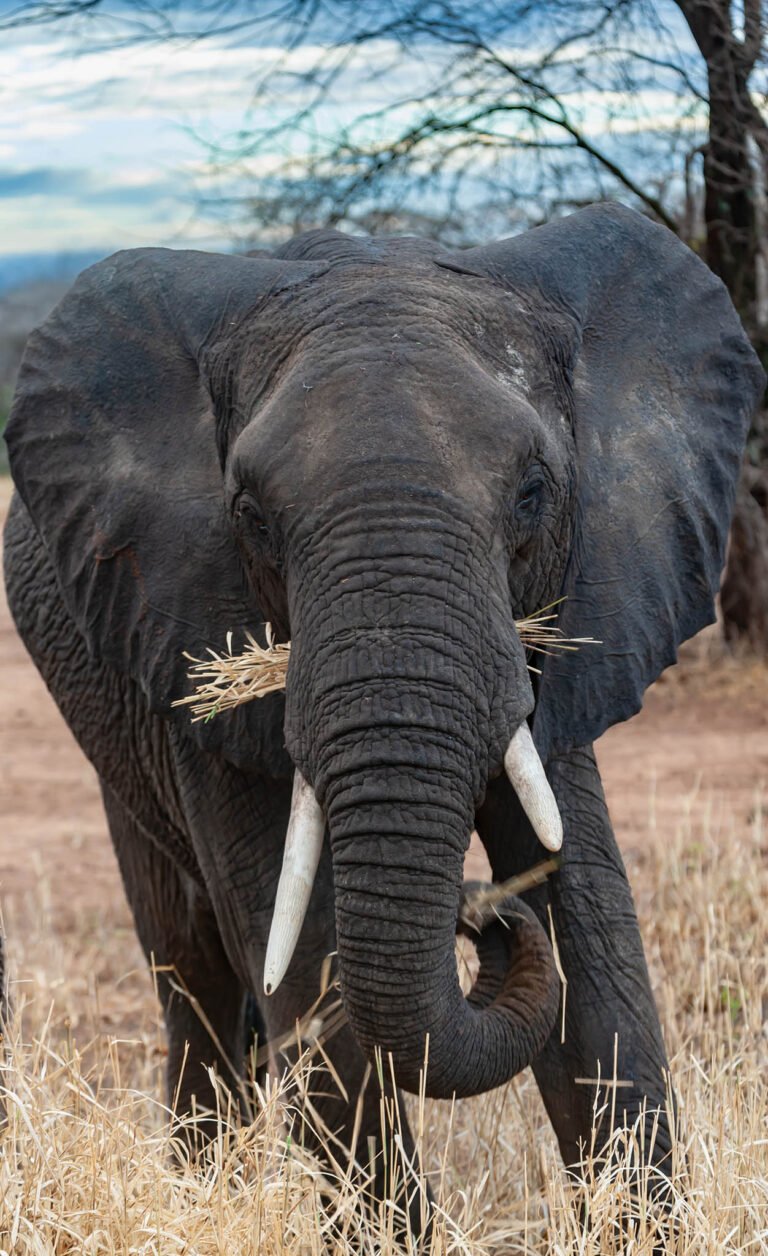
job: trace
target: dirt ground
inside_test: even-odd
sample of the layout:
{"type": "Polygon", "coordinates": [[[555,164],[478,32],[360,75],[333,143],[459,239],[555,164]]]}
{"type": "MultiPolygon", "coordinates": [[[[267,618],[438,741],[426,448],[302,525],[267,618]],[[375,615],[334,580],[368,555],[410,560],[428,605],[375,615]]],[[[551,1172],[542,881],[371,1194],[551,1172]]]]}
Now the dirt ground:
{"type": "MultiPolygon", "coordinates": [[[[753,813],[768,780],[768,668],[755,662],[736,663],[724,656],[711,632],[689,645],[682,664],[665,675],[649,692],[643,711],[632,720],[611,730],[598,744],[598,755],[616,831],[631,866],[642,859],[646,843],[663,839],[704,809],[716,833],[722,818],[742,820],[753,813]]],[[[0,602],[0,672],[7,680],[0,721],[0,902],[34,895],[43,878],[62,932],[81,926],[90,912],[109,904],[116,924],[127,925],[128,916],[107,834],[94,773],[76,745],[18,639],[3,596],[0,602]]],[[[9,481],[0,481],[0,514],[3,518],[10,493],[9,481]]]]}

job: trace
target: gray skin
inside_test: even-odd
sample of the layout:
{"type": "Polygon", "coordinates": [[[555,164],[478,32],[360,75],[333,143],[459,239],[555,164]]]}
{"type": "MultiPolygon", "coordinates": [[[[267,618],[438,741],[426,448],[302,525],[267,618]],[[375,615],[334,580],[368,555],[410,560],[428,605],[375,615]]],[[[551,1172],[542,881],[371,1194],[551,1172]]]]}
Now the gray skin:
{"type": "MultiPolygon", "coordinates": [[[[142,946],[160,964],[174,965],[203,1007],[225,1053],[222,1059],[189,1003],[160,981],[169,1038],[169,1093],[189,1042],[179,1108],[212,1101],[206,1066],[240,1065],[248,993],[260,1037],[278,1039],[315,1000],[323,958],[333,951],[348,1023],[326,1046],[349,1103],[329,1078],[314,1106],[349,1146],[362,1088],[358,1149],[379,1137],[379,1084],[369,1066],[375,1047],[391,1053],[398,1084],[416,1089],[429,1034],[428,1094],[445,1097],[489,1090],[531,1063],[568,1166],[590,1142],[596,1088],[579,1080],[619,1075],[615,1121],[659,1121],[652,1156],[662,1165],[671,1146],[665,1055],[629,887],[609,819],[591,744],[607,726],[632,714],[680,642],[711,620],[744,435],[764,378],[720,282],[668,232],[619,207],[598,206],[513,240],[453,254],[419,240],[364,241],[312,232],[271,256],[240,258],[147,249],[120,254],[87,271],[29,344],[7,439],[18,493],[6,529],[6,574],[12,610],[30,652],[101,781],[109,826],[142,946]],[[480,940],[482,973],[468,1002],[460,995],[453,956],[465,851],[476,826],[499,881],[545,857],[501,767],[513,731],[528,718],[565,823],[561,870],[480,940]],[[196,655],[268,620],[293,647],[286,691],[194,727],[170,702],[189,690],[182,650],[196,655]],[[326,839],[306,922],[286,977],[274,996],[263,996],[263,961],[284,846],[294,765],[312,785],[327,819],[326,839]],[[543,674],[532,675],[513,622],[562,596],[562,630],[602,640],[572,656],[533,659],[543,674]],[[550,908],[568,991],[562,1040],[549,935],[550,908]]],[[[419,1229],[424,1201],[401,1200],[419,1229]]],[[[374,1193],[391,1190],[379,1156],[374,1193]]]]}

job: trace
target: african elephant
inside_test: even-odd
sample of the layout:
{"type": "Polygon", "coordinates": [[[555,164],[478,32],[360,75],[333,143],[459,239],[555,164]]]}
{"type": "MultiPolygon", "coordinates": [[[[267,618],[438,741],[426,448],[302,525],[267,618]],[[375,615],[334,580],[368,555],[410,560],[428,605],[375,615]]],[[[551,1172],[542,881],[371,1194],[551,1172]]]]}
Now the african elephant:
{"type": "Polygon", "coordinates": [[[249,994],[262,1038],[278,1039],[313,1002],[324,957],[334,951],[347,1025],[326,1046],[350,1103],[331,1085],[319,1102],[327,1122],[349,1143],[360,1087],[359,1146],[379,1131],[379,1083],[367,1064],[377,1047],[391,1055],[398,1084],[415,1089],[429,1036],[429,1095],[478,1094],[531,1064],[568,1166],[578,1162],[592,1125],[595,1078],[620,1074],[616,1121],[662,1108],[653,1156],[669,1155],[664,1049],[629,887],[611,827],[591,744],[606,728],[638,711],[645,688],[675,659],[677,645],[711,620],[747,424],[764,380],[723,286],[673,234],[629,210],[605,203],[492,245],[453,252],[417,238],[364,240],[322,230],[301,235],[270,255],[234,256],[147,248],[120,253],[87,270],[28,344],[7,437],[17,493],[6,531],[7,586],[19,632],[100,779],[112,838],[142,945],[158,964],[173,965],[204,1009],[218,1048],[186,999],[163,986],[172,1094],[189,1043],[179,1107],[211,1100],[207,1066],[241,1059],[249,994]],[[286,691],[198,724],[170,704],[188,691],[186,658],[267,621],[292,645],[286,691]],[[453,956],[465,853],[477,828],[497,882],[528,868],[564,838],[559,872],[510,911],[485,948],[474,994],[462,997],[453,956]],[[570,655],[539,657],[533,674],[514,622],[562,597],[562,632],[602,642],[570,655]],[[308,909],[269,941],[274,901],[294,904],[304,876],[308,909]],[[561,1036],[548,909],[569,991],[561,1036]],[[278,890],[289,816],[300,855],[278,890]]]}

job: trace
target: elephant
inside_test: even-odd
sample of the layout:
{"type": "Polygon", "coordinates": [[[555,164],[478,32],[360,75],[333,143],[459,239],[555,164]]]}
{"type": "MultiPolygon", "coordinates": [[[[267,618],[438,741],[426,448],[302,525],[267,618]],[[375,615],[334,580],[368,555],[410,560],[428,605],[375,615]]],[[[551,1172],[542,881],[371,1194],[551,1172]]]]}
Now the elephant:
{"type": "MultiPolygon", "coordinates": [[[[361,238],[326,229],[306,232],[273,251],[241,256],[147,247],[120,252],[85,271],[27,345],[6,437],[16,490],[5,533],[6,577],[12,613],[28,650],[99,778],[110,832],[141,945],[158,966],[168,1041],[168,1089],[181,1111],[212,1105],[210,1068],[226,1079],[251,1027],[263,1042],[281,1041],[314,1002],[329,954],[346,1020],[324,1047],[336,1078],[319,1087],[314,1107],[344,1146],[372,1146],[374,1198],[391,1191],[379,1126],[381,1085],[446,1098],[481,1094],[531,1065],[567,1167],[578,1166],[592,1137],[597,1079],[622,1079],[598,1132],[607,1139],[611,1121],[657,1125],[649,1157],[662,1172],[674,1139],[665,1052],[630,889],[610,821],[592,745],[607,728],[639,711],[645,690],[713,614],[745,436],[765,378],[721,282],[671,232],[624,206],[604,202],[490,245],[453,250],[419,238],[361,238]],[[174,702],[189,692],[188,660],[267,623],[291,649],[285,690],[196,723],[174,702]],[[557,872],[509,904],[478,938],[480,972],[469,996],[462,995],[454,959],[465,853],[476,829],[497,883],[518,875],[561,846],[557,872]],[[558,600],[561,632],[600,643],[530,658],[515,623],[558,600]],[[181,997],[163,968],[177,971],[194,999],[181,997]],[[568,987],[564,1009],[551,937],[568,987]],[[380,1050],[391,1071],[370,1066],[380,1050]]],[[[423,1224],[423,1202],[395,1196],[413,1229],[423,1224]]]]}

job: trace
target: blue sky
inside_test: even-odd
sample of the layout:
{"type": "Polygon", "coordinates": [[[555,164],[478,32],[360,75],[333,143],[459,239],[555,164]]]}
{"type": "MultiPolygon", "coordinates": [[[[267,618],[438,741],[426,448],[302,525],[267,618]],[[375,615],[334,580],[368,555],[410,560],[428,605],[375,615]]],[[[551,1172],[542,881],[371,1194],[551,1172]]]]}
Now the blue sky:
{"type": "MultiPolygon", "coordinates": [[[[0,254],[10,254],[189,243],[215,248],[237,236],[237,227],[223,228],[220,213],[205,217],[199,203],[212,191],[243,191],[243,173],[253,180],[270,172],[282,157],[278,151],[250,163],[237,180],[213,176],[204,144],[233,136],[248,118],[263,122],[265,116],[248,112],[254,73],[285,56],[279,43],[240,43],[216,37],[195,43],[144,43],[130,48],[97,47],[86,26],[69,32],[58,27],[19,29],[0,35],[0,254]]],[[[367,86],[364,58],[354,77],[355,86],[314,120],[330,132],[344,116],[381,103],[380,88],[367,86]]],[[[287,68],[300,70],[317,56],[316,45],[295,50],[287,68]]],[[[290,142],[296,152],[309,140],[294,134],[290,142]]],[[[13,0],[0,0],[0,18],[13,4],[13,0]]],[[[286,96],[281,103],[288,113],[295,101],[286,96]]]]}
{"type": "MultiPolygon", "coordinates": [[[[112,49],[98,45],[85,27],[72,34],[60,27],[40,27],[3,33],[0,48],[0,255],[112,249],[150,244],[191,244],[218,248],[237,236],[238,224],[224,227],[221,213],[205,216],[199,205],[208,193],[241,191],[275,168],[279,153],[263,155],[243,168],[238,179],[214,177],[199,138],[218,139],[233,135],[244,123],[254,70],[274,63],[283,52],[274,33],[228,44],[224,37],[177,44],[150,43],[112,49]]],[[[344,80],[336,102],[314,118],[316,131],[331,133],[343,119],[381,104],[381,86],[369,81],[369,65],[382,56],[382,47],[368,49],[344,80]]],[[[386,92],[406,95],[425,68],[401,58],[394,46],[383,51],[389,62],[386,92]]],[[[644,93],[641,114],[661,125],[677,116],[674,95],[661,84],[644,93]]],[[[585,124],[595,135],[600,133],[599,110],[585,89],[580,100],[585,124]]],[[[613,144],[638,125],[632,116],[622,121],[620,102],[613,120],[613,144]]],[[[318,50],[310,46],[295,50],[289,67],[298,70],[310,63],[318,50]]],[[[309,142],[306,135],[294,134],[291,141],[295,153],[309,142]]],[[[0,0],[0,17],[12,7],[14,0],[0,0]]],[[[434,72],[439,54],[433,52],[428,69],[434,72]]]]}
{"type": "Polygon", "coordinates": [[[211,243],[211,225],[193,221],[194,191],[204,172],[203,151],[191,132],[224,133],[240,124],[252,63],[251,49],[230,49],[216,43],[183,47],[149,46],[75,54],[76,41],[63,33],[21,30],[4,36],[0,57],[0,253],[74,250],[193,240],[211,243]]]}

